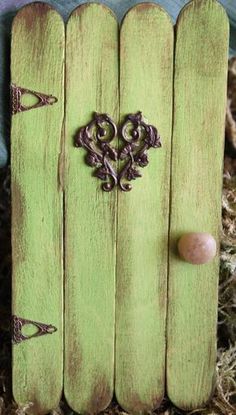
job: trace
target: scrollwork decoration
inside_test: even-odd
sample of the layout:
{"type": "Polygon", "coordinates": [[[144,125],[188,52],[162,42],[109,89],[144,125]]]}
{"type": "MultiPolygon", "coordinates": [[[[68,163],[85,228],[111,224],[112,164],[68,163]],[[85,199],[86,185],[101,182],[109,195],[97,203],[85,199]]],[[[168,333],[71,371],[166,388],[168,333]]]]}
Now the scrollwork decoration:
{"type": "Polygon", "coordinates": [[[94,119],[89,124],[81,128],[75,138],[75,146],[84,148],[87,150],[86,161],[89,166],[96,168],[95,172],[95,176],[102,180],[107,181],[101,185],[104,191],[111,191],[117,184],[117,175],[109,159],[117,162],[118,155],[117,151],[110,144],[117,134],[117,127],[110,117],[106,114],[102,114],[94,113],[94,119]]]}
{"type": "Polygon", "coordinates": [[[86,161],[89,166],[96,167],[94,175],[105,182],[102,185],[102,190],[110,192],[117,184],[122,191],[127,192],[133,188],[129,182],[142,176],[138,167],[144,168],[149,164],[148,151],[151,148],[157,148],[161,147],[160,136],[156,128],[152,125],[147,124],[144,120],[141,112],[127,115],[121,127],[119,137],[119,150],[111,146],[111,142],[114,140],[118,133],[116,125],[109,115],[95,113],[92,121],[84,127],[79,130],[75,138],[75,147],[82,147],[87,150],[86,161]]]}

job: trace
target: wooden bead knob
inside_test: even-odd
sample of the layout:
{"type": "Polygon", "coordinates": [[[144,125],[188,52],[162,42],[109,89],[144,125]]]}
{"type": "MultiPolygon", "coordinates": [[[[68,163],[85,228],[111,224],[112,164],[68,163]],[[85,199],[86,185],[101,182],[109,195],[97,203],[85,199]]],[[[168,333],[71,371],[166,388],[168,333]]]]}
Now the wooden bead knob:
{"type": "Polygon", "coordinates": [[[205,233],[189,233],[183,235],[178,242],[178,250],[181,257],[186,261],[192,264],[204,264],[209,262],[215,257],[216,253],[216,242],[212,235],[205,233]]]}

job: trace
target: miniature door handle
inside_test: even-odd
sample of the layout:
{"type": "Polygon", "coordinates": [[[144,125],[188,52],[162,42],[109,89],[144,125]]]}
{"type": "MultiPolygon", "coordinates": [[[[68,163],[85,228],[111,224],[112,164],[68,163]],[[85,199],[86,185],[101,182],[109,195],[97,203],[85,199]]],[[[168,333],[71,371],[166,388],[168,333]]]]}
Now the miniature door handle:
{"type": "Polygon", "coordinates": [[[189,233],[185,234],[179,239],[178,244],[178,251],[182,259],[189,263],[198,265],[199,264],[204,264],[209,262],[215,257],[217,248],[215,240],[211,234],[198,232],[199,233],[189,233]]]}

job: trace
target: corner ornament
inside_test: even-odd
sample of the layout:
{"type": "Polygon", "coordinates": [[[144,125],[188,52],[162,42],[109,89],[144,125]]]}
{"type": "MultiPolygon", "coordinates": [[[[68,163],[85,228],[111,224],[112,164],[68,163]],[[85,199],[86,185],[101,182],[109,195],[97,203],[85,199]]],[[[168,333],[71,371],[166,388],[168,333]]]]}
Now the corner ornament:
{"type": "Polygon", "coordinates": [[[52,105],[58,101],[56,97],[52,95],[48,95],[44,93],[35,91],[15,85],[16,84],[11,84],[11,99],[12,115],[33,109],[49,105],[52,105]],[[27,106],[22,103],[22,99],[23,95],[29,95],[34,96],[37,100],[34,105],[27,106]]]}
{"type": "Polygon", "coordinates": [[[12,343],[14,344],[18,344],[22,342],[23,341],[28,340],[35,337],[39,337],[48,334],[52,334],[57,331],[56,327],[50,324],[47,324],[26,319],[20,317],[13,314],[11,323],[12,327],[12,343]],[[31,335],[27,335],[22,333],[22,328],[27,325],[33,325],[37,329],[35,333],[31,335]]]}
{"type": "Polygon", "coordinates": [[[118,132],[117,126],[108,114],[94,113],[93,119],[85,126],[79,129],[78,133],[76,134],[74,143],[75,147],[83,147],[87,152],[85,159],[86,163],[91,167],[95,167],[94,176],[104,181],[101,188],[108,193],[117,185],[124,193],[129,191],[133,188],[129,182],[138,178],[142,177],[138,167],[145,168],[148,164],[148,150],[151,148],[158,149],[161,145],[160,135],[155,127],[146,123],[140,111],[136,113],[127,115],[118,132]],[[111,143],[118,134],[118,149],[112,146],[111,143]]]}

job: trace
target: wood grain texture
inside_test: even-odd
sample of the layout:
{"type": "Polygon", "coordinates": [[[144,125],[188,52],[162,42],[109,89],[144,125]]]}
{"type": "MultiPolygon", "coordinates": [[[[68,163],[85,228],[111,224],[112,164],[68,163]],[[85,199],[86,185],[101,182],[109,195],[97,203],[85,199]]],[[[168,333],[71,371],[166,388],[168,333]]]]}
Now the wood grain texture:
{"type": "Polygon", "coordinates": [[[59,99],[56,104],[16,114],[12,118],[11,143],[12,201],[12,241],[13,275],[12,312],[19,317],[54,325],[59,329],[56,333],[29,340],[13,347],[13,393],[18,404],[33,403],[30,413],[37,414],[46,413],[58,405],[62,389],[63,332],[62,327],[63,318],[62,307],[63,296],[62,281],[62,194],[58,181],[58,167],[63,131],[64,101],[64,25],[59,15],[46,4],[39,3],[26,6],[19,12],[14,20],[12,31],[11,72],[12,82],[20,86],[55,96],[59,99]]]}
{"type": "Polygon", "coordinates": [[[150,164],[142,171],[143,177],[132,184],[133,188],[130,193],[118,192],[117,269],[116,302],[116,395],[121,407],[133,413],[145,413],[159,406],[164,393],[165,379],[165,327],[166,317],[168,230],[169,190],[172,114],[173,38],[173,28],[168,15],[159,6],[150,3],[139,5],[130,10],[123,21],[120,38],[120,117],[122,121],[125,115],[141,110],[149,123],[156,126],[162,137],[162,149],[149,149],[150,164]]]}
{"type": "Polygon", "coordinates": [[[66,92],[67,97],[66,108],[66,132],[65,149],[66,153],[65,184],[65,393],[66,399],[73,410],[82,413],[97,413],[107,407],[113,395],[114,371],[114,336],[115,314],[115,274],[116,258],[115,251],[116,229],[116,190],[108,194],[101,189],[101,181],[92,176],[92,169],[85,162],[85,150],[74,148],[74,136],[77,131],[91,120],[94,111],[109,114],[116,122],[119,116],[118,103],[118,27],[117,22],[110,10],[100,4],[87,4],[76,9],[71,15],[67,27],[66,92]]]}
{"type": "Polygon", "coordinates": [[[223,148],[226,95],[227,58],[228,46],[228,22],[223,8],[214,0],[191,1],[182,12],[177,24],[176,42],[174,91],[174,115],[171,186],[170,256],[169,270],[168,317],[167,383],[168,396],[176,405],[184,409],[193,409],[202,405],[209,399],[213,389],[216,355],[217,290],[219,267],[219,257],[215,258],[211,263],[202,265],[192,265],[182,261],[176,253],[177,241],[182,234],[189,232],[210,232],[219,243],[219,230],[221,219],[221,200],[223,148]]]}

